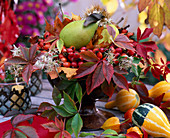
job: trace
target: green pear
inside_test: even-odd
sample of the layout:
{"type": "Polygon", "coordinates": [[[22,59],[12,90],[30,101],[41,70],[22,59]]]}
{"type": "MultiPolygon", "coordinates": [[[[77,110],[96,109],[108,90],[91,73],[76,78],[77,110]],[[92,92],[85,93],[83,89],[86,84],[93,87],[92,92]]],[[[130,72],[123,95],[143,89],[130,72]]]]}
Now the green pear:
{"type": "Polygon", "coordinates": [[[60,37],[64,42],[65,47],[75,46],[77,48],[75,49],[80,49],[82,47],[87,45],[93,37],[98,27],[98,24],[97,23],[93,23],[89,25],[86,27],[83,26],[85,20],[81,20],[77,21],[74,21],[66,25],[61,31],[59,37],[60,35],[60,37]]]}

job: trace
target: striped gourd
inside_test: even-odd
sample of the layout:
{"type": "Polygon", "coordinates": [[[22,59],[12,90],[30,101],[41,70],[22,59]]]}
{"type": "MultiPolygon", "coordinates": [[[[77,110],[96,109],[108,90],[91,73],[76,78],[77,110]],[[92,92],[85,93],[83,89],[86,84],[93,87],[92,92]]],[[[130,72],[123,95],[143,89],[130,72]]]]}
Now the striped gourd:
{"type": "Polygon", "coordinates": [[[154,86],[153,88],[148,91],[149,93],[149,97],[156,98],[156,97],[161,95],[161,94],[165,93],[163,100],[164,101],[168,101],[169,98],[170,100],[170,83],[165,81],[161,81],[159,82],[155,85],[154,86]]]}
{"type": "Polygon", "coordinates": [[[124,89],[123,89],[119,91],[116,97],[116,100],[115,101],[111,101],[107,103],[106,102],[105,108],[110,109],[116,106],[120,111],[125,112],[130,109],[133,108],[134,108],[138,107],[140,103],[140,99],[139,96],[135,90],[131,89],[128,90],[130,91],[128,91],[124,89]]]}
{"type": "Polygon", "coordinates": [[[135,110],[132,115],[132,122],[139,127],[144,129],[148,134],[154,137],[165,137],[170,138],[170,125],[168,120],[166,116],[162,110],[158,107],[152,104],[146,103],[145,104],[138,106],[135,110]]]}

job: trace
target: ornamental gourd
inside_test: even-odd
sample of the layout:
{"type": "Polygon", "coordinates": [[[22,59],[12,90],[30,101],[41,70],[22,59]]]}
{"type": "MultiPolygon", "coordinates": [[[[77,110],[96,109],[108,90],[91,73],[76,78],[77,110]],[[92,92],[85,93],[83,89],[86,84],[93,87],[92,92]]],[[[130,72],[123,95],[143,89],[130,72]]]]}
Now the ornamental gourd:
{"type": "Polygon", "coordinates": [[[170,83],[166,81],[162,81],[158,82],[156,85],[155,84],[153,88],[148,91],[149,93],[149,97],[155,98],[163,94],[164,92],[165,94],[163,98],[163,101],[168,101],[169,98],[170,100],[170,83]]]}
{"type": "Polygon", "coordinates": [[[168,120],[166,116],[162,110],[158,107],[152,104],[146,103],[145,104],[138,106],[135,110],[132,115],[132,122],[139,127],[144,129],[148,134],[154,137],[165,137],[170,138],[170,125],[168,120]]]}
{"type": "Polygon", "coordinates": [[[111,101],[107,103],[106,102],[105,108],[110,109],[116,106],[120,111],[125,112],[130,109],[133,108],[134,108],[138,107],[140,103],[140,99],[139,96],[135,90],[131,89],[128,90],[130,91],[128,91],[124,89],[123,89],[119,91],[116,97],[116,100],[115,101],[111,101]]]}

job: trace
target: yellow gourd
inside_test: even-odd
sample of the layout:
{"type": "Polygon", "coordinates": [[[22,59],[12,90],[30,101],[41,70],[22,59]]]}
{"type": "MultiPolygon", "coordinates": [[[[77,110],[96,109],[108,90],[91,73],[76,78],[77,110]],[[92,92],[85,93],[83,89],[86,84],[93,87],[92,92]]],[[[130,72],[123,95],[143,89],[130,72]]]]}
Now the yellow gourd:
{"type": "Polygon", "coordinates": [[[139,107],[137,106],[140,104],[140,100],[139,96],[135,90],[131,89],[128,90],[130,91],[128,91],[124,89],[123,89],[119,91],[116,97],[116,100],[115,101],[111,101],[105,104],[105,108],[110,109],[111,109],[116,106],[120,111],[125,112],[130,109],[133,108],[139,107]]]}
{"type": "Polygon", "coordinates": [[[139,127],[143,129],[150,135],[154,137],[163,137],[170,138],[170,125],[168,120],[166,116],[162,110],[158,107],[152,104],[146,103],[145,104],[138,106],[135,110],[132,115],[132,122],[139,127]]]}
{"type": "Polygon", "coordinates": [[[158,82],[156,85],[155,84],[153,88],[148,91],[149,93],[149,97],[155,98],[159,96],[164,93],[165,93],[163,100],[164,101],[168,101],[169,98],[170,100],[170,83],[166,81],[162,81],[158,82]]]}

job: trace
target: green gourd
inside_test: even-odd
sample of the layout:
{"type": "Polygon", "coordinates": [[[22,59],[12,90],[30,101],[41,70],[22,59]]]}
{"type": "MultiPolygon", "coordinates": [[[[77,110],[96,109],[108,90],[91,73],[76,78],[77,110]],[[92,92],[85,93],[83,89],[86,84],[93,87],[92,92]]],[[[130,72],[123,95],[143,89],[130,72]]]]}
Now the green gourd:
{"type": "Polygon", "coordinates": [[[82,47],[87,45],[93,37],[98,27],[98,24],[97,23],[93,23],[89,25],[86,27],[83,26],[85,20],[81,20],[77,21],[74,21],[66,25],[61,31],[59,37],[60,35],[60,37],[64,42],[65,47],[75,46],[77,48],[75,49],[80,49],[82,47]]]}

